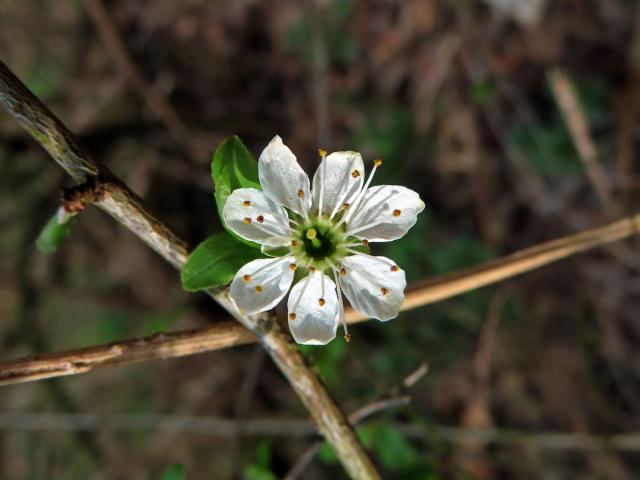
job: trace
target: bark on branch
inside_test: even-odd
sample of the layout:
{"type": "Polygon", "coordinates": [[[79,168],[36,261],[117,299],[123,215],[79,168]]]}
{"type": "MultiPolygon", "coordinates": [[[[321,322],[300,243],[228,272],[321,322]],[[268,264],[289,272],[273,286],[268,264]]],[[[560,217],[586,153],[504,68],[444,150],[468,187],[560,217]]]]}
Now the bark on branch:
{"type": "MultiPolygon", "coordinates": [[[[188,253],[186,244],[150,212],[141,199],[119,180],[105,167],[94,160],[87,150],[51,111],[27,89],[5,64],[0,61],[0,101],[21,126],[79,183],[95,178],[103,184],[105,197],[95,204],[105,210],[178,269],[184,264],[188,253]]],[[[224,290],[208,291],[211,297],[225,308],[239,322],[254,333],[283,373],[314,419],[319,430],[333,447],[342,464],[352,477],[358,479],[375,479],[380,477],[356,436],[351,426],[330,397],[325,387],[304,360],[297,348],[280,328],[274,316],[268,313],[251,318],[239,315],[231,305],[224,290]]]]}

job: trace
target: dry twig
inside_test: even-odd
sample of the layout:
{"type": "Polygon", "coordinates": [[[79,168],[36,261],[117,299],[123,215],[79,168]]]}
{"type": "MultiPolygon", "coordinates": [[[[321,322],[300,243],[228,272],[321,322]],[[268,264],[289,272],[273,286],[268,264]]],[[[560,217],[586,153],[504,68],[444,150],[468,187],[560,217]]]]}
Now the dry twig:
{"type": "MultiPolygon", "coordinates": [[[[4,64],[0,61],[0,101],[19,123],[76,181],[83,182],[90,178],[97,178],[104,185],[105,197],[95,204],[109,213],[178,269],[184,264],[187,256],[186,244],[148,210],[140,198],[121,182],[105,167],[94,160],[89,153],[67,128],[24,85],[4,64]]],[[[254,333],[287,379],[314,419],[319,430],[334,448],[340,461],[352,477],[358,479],[377,479],[379,475],[347,420],[340,411],[315,373],[306,364],[298,349],[281,329],[272,313],[267,313],[250,317],[240,315],[231,304],[224,289],[206,292],[237,320],[254,333]]]]}

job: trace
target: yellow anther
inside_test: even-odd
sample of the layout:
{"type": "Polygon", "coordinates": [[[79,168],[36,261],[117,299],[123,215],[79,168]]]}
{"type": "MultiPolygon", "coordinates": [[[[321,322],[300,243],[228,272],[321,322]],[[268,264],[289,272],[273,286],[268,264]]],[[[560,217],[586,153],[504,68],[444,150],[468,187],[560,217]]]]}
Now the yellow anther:
{"type": "Polygon", "coordinates": [[[295,271],[296,271],[297,268],[297,264],[293,263],[289,264],[289,266],[290,270],[295,271]]]}
{"type": "Polygon", "coordinates": [[[306,238],[310,240],[311,240],[315,239],[317,235],[317,231],[315,229],[311,228],[306,232],[306,238]]]}
{"type": "Polygon", "coordinates": [[[303,198],[305,194],[303,190],[299,190],[297,191],[297,195],[299,198],[303,198]]]}
{"type": "Polygon", "coordinates": [[[357,178],[360,177],[360,173],[357,169],[352,171],[351,175],[353,178],[357,178]]]}
{"type": "Polygon", "coordinates": [[[324,306],[326,302],[325,301],[323,298],[319,298],[318,301],[318,302],[321,307],[324,306]]]}
{"type": "Polygon", "coordinates": [[[387,295],[389,292],[387,288],[383,287],[379,290],[381,290],[382,295],[387,295]]]}
{"type": "Polygon", "coordinates": [[[327,156],[327,151],[325,149],[319,148],[318,151],[319,155],[323,158],[327,156]]]}
{"type": "Polygon", "coordinates": [[[344,337],[345,342],[348,343],[349,343],[351,339],[351,335],[349,334],[345,334],[344,337]]]}
{"type": "Polygon", "coordinates": [[[253,276],[246,274],[248,275],[244,275],[243,278],[244,281],[247,282],[251,281],[252,277],[253,276]]]}
{"type": "Polygon", "coordinates": [[[245,200],[243,203],[244,208],[245,207],[249,207],[251,206],[251,202],[249,200],[245,200]]]}
{"type": "Polygon", "coordinates": [[[243,220],[244,223],[247,224],[251,224],[251,218],[247,217],[246,216],[243,220]]]}
{"type": "Polygon", "coordinates": [[[374,160],[374,164],[376,167],[380,167],[382,164],[383,163],[381,159],[376,159],[374,160]]]}
{"type": "Polygon", "coordinates": [[[296,317],[296,313],[290,313],[288,317],[290,318],[288,319],[292,321],[295,320],[297,316],[296,317]]]}
{"type": "Polygon", "coordinates": [[[401,215],[401,210],[397,209],[395,209],[394,211],[393,209],[392,215],[395,217],[397,217],[401,215]]]}
{"type": "Polygon", "coordinates": [[[263,223],[264,221],[264,216],[261,215],[257,217],[256,220],[259,223],[263,223]]]}
{"type": "Polygon", "coordinates": [[[400,268],[396,265],[392,265],[390,268],[391,272],[397,272],[399,269],[400,268]]]}
{"type": "Polygon", "coordinates": [[[345,268],[341,268],[339,272],[342,277],[343,275],[343,277],[347,275],[347,272],[345,268]]]}
{"type": "Polygon", "coordinates": [[[261,285],[257,285],[255,288],[256,292],[259,293],[263,292],[264,289],[263,288],[261,285]]]}

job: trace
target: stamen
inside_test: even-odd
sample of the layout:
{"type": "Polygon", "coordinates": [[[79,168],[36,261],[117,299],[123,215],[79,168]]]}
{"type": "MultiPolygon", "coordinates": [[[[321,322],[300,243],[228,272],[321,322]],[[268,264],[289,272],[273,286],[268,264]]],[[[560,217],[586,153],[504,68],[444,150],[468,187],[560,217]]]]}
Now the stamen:
{"type": "Polygon", "coordinates": [[[345,210],[347,210],[349,208],[350,204],[345,202],[345,203],[342,204],[342,208],[345,210]]]}
{"type": "MultiPolygon", "coordinates": [[[[344,304],[342,296],[342,289],[340,279],[336,268],[332,266],[332,269],[337,291],[338,297],[340,316],[340,322],[342,323],[344,332],[344,338],[347,343],[349,342],[351,337],[348,332],[348,329],[344,312],[344,304]]],[[[340,275],[342,275],[342,271],[345,269],[340,269],[340,275]]]]}
{"type": "Polygon", "coordinates": [[[252,276],[247,274],[243,276],[243,280],[246,282],[250,282],[252,278],[252,276]]]}
{"type": "Polygon", "coordinates": [[[368,188],[373,178],[378,167],[382,165],[382,160],[376,159],[374,162],[374,166],[371,171],[367,180],[353,202],[353,206],[349,212],[338,222],[337,227],[348,221],[360,210],[360,204],[365,195],[368,188]]]}
{"type": "Polygon", "coordinates": [[[324,298],[320,298],[319,297],[318,302],[321,307],[325,305],[325,303],[326,303],[324,298]]]}
{"type": "Polygon", "coordinates": [[[339,272],[342,277],[346,276],[347,274],[347,270],[345,268],[341,268],[339,272]]]}
{"type": "Polygon", "coordinates": [[[319,153],[322,158],[321,164],[320,179],[320,188],[319,205],[318,216],[322,216],[323,212],[324,189],[324,185],[326,177],[326,162],[325,158],[327,154],[327,151],[323,149],[319,149],[319,153]]]}
{"type": "Polygon", "coordinates": [[[297,264],[293,263],[292,262],[289,266],[290,270],[295,271],[296,271],[297,267],[297,264]]]}
{"type": "Polygon", "coordinates": [[[264,216],[260,215],[257,218],[256,216],[256,221],[259,223],[264,223],[264,216]]]}
{"type": "Polygon", "coordinates": [[[304,198],[304,191],[302,190],[298,190],[297,193],[298,198],[304,198]]]}
{"type": "Polygon", "coordinates": [[[309,272],[314,273],[316,270],[316,268],[312,266],[309,266],[308,268],[309,272]]]}
{"type": "Polygon", "coordinates": [[[310,282],[311,276],[312,278],[313,272],[306,277],[306,278],[300,293],[292,309],[294,311],[292,312],[295,316],[295,311],[296,311],[298,307],[302,297],[304,294],[310,282]]]}
{"type": "Polygon", "coordinates": [[[291,246],[294,247],[296,247],[298,244],[297,240],[292,240],[291,242],[291,246]]]}
{"type": "Polygon", "coordinates": [[[290,318],[288,319],[292,321],[295,320],[297,316],[296,317],[296,313],[290,313],[288,317],[290,318]]]}
{"type": "Polygon", "coordinates": [[[392,265],[390,268],[391,272],[395,272],[399,271],[399,267],[396,265],[392,265]]]}
{"type": "Polygon", "coordinates": [[[360,173],[359,170],[356,169],[352,171],[351,175],[353,178],[357,178],[360,177],[360,173]]]}
{"type": "Polygon", "coordinates": [[[383,287],[380,289],[383,296],[386,296],[389,292],[387,288],[383,287]]]}
{"type": "Polygon", "coordinates": [[[255,291],[258,293],[262,293],[263,291],[263,286],[259,285],[258,285],[255,287],[255,291]]]}
{"type": "Polygon", "coordinates": [[[297,191],[298,202],[300,210],[305,221],[309,221],[309,218],[307,210],[304,205],[303,200],[305,193],[302,189],[301,189],[297,191]]]}
{"type": "Polygon", "coordinates": [[[243,220],[244,223],[248,225],[249,224],[251,224],[251,218],[247,217],[246,216],[243,220]]]}
{"type": "Polygon", "coordinates": [[[364,239],[362,239],[362,243],[364,246],[368,246],[369,242],[368,240],[364,239]]]}
{"type": "Polygon", "coordinates": [[[251,202],[249,200],[245,200],[243,203],[244,208],[245,207],[249,207],[251,206],[251,202]]]}
{"type": "Polygon", "coordinates": [[[396,217],[400,216],[401,214],[401,210],[397,209],[394,209],[392,213],[393,216],[396,217]]]}

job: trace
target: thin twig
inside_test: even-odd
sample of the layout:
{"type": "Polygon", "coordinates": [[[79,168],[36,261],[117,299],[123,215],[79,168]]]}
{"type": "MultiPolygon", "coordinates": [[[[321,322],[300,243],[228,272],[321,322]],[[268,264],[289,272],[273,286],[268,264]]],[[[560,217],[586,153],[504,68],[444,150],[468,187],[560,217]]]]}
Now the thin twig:
{"type": "MultiPolygon", "coordinates": [[[[138,339],[17,359],[0,364],[0,385],[4,385],[89,372],[94,369],[149,360],[164,359],[231,347],[256,341],[255,336],[234,322],[226,321],[215,327],[157,335],[138,339]]],[[[414,287],[407,294],[401,310],[409,310],[440,301],[544,266],[592,248],[632,236],[640,231],[640,214],[622,220],[519,251],[505,257],[453,273],[435,277],[414,287]]],[[[361,322],[368,318],[350,308],[346,314],[349,323],[361,322]]]]}
{"type": "Polygon", "coordinates": [[[568,128],[588,177],[602,204],[610,212],[612,208],[611,199],[611,189],[609,180],[598,159],[597,150],[592,139],[586,119],[576,94],[574,85],[566,74],[561,69],[553,69],[548,76],[550,85],[568,128]]]}
{"type": "MultiPolygon", "coordinates": [[[[105,167],[97,163],[68,129],[24,85],[4,64],[0,61],[0,101],[26,131],[32,135],[73,178],[81,182],[93,177],[98,177],[105,187],[105,198],[96,203],[164,257],[170,263],[180,270],[186,259],[188,250],[185,243],[174,234],[159,220],[153,216],[140,199],[105,167]]],[[[349,423],[334,402],[318,377],[306,364],[303,357],[288,335],[282,331],[273,313],[269,312],[251,317],[240,315],[227,297],[225,289],[206,292],[245,327],[254,333],[287,379],[313,418],[319,430],[335,450],[339,459],[349,474],[355,479],[376,479],[380,477],[349,423]]]]}

